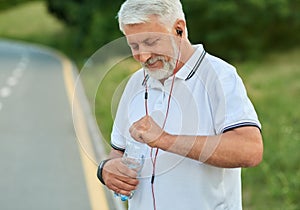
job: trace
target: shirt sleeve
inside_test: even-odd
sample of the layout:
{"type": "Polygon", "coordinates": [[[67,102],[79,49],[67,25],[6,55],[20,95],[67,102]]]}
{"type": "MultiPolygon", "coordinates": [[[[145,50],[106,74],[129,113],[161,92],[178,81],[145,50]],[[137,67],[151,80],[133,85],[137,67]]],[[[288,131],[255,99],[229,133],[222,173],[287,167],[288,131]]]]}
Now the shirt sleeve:
{"type": "Polygon", "coordinates": [[[129,131],[128,133],[129,128],[128,109],[127,110],[128,104],[128,97],[127,97],[129,89],[128,84],[127,84],[124,90],[121,98],[119,103],[115,119],[114,120],[113,126],[111,134],[111,144],[112,148],[121,151],[125,151],[126,139],[126,135],[129,135],[129,131]]]}
{"type": "Polygon", "coordinates": [[[237,73],[234,67],[231,67],[222,72],[217,75],[214,85],[212,97],[212,111],[214,120],[215,128],[217,134],[223,133],[229,130],[240,127],[245,126],[255,126],[261,129],[261,125],[259,121],[255,110],[253,105],[247,95],[245,87],[241,79],[237,73]]]}
{"type": "Polygon", "coordinates": [[[132,123],[132,113],[130,113],[130,102],[131,104],[133,97],[137,94],[135,93],[140,91],[138,90],[144,87],[142,85],[143,77],[143,73],[141,69],[134,74],[132,76],[129,80],[124,90],[118,106],[117,112],[115,117],[111,135],[111,144],[112,148],[121,151],[125,151],[126,141],[126,139],[129,139],[130,137],[129,129],[132,123]]]}

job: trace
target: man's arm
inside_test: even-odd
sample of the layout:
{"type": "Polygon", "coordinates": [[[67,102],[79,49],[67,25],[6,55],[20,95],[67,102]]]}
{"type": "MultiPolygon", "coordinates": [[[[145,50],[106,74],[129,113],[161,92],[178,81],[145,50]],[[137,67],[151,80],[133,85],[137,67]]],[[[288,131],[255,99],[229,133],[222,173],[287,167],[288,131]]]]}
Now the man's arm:
{"type": "Polygon", "coordinates": [[[115,149],[111,149],[110,153],[108,157],[110,159],[121,158],[123,156],[123,152],[115,149]]]}
{"type": "Polygon", "coordinates": [[[125,195],[129,196],[132,190],[135,190],[139,182],[137,178],[137,172],[133,170],[128,168],[126,165],[121,162],[121,157],[122,159],[123,152],[113,149],[112,149],[109,155],[110,160],[106,162],[103,168],[102,173],[101,175],[104,182],[107,187],[115,192],[125,195]]]}
{"type": "Polygon", "coordinates": [[[173,153],[203,162],[214,166],[227,168],[244,167],[252,167],[257,165],[261,162],[263,154],[263,148],[262,137],[259,129],[255,127],[251,126],[240,127],[216,136],[196,136],[172,135],[162,130],[154,121],[150,116],[146,116],[141,119],[132,125],[130,132],[133,138],[138,141],[146,143],[151,147],[158,148],[173,153]]]}

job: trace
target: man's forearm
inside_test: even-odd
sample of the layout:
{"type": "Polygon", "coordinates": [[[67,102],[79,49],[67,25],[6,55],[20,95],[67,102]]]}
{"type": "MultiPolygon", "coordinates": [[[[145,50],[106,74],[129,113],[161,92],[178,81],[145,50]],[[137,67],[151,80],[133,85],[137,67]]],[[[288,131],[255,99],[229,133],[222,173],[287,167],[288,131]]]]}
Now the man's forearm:
{"type": "Polygon", "coordinates": [[[190,136],[163,134],[156,146],[160,149],[196,160],[215,166],[227,168],[244,167],[250,167],[255,166],[261,162],[263,150],[261,134],[258,128],[254,127],[243,127],[215,136],[190,136]]]}

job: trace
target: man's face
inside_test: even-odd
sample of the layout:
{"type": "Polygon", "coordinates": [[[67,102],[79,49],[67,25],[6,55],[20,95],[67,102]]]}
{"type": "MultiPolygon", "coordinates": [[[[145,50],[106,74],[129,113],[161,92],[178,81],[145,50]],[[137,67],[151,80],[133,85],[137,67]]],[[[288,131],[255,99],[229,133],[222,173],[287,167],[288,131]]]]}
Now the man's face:
{"type": "Polygon", "coordinates": [[[152,18],[150,22],[141,24],[127,25],[123,28],[129,45],[132,51],[133,57],[138,61],[139,61],[147,73],[152,77],[159,80],[165,79],[172,75],[176,65],[176,59],[178,52],[174,37],[170,33],[164,26],[157,21],[157,18],[152,18]]]}

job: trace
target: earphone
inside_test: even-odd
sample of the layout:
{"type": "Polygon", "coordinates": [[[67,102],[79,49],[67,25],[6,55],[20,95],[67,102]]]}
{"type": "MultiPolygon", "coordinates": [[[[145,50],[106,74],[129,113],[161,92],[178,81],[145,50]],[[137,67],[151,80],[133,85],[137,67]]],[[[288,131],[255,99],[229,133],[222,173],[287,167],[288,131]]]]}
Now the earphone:
{"type": "Polygon", "coordinates": [[[182,37],[183,31],[180,29],[176,29],[177,36],[178,34],[181,38],[182,37]]]}

